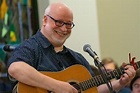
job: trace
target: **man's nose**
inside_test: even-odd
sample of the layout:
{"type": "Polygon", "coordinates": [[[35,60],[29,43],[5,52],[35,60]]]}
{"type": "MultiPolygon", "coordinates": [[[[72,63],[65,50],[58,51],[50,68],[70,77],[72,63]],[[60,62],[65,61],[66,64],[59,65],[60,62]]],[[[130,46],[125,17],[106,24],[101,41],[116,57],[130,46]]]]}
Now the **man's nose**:
{"type": "Polygon", "coordinates": [[[61,29],[64,31],[67,31],[67,28],[65,23],[62,27],[61,25],[61,29]]]}

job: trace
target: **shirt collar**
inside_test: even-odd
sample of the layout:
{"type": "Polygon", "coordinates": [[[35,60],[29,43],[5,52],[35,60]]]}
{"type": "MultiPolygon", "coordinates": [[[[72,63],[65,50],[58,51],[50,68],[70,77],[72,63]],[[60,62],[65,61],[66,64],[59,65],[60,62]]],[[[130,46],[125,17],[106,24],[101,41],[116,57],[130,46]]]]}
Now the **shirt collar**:
{"type": "MultiPolygon", "coordinates": [[[[39,31],[41,30],[38,30],[37,33],[37,37],[36,37],[43,47],[44,48],[48,48],[49,46],[53,46],[52,45],[48,39],[39,31]]],[[[64,46],[63,52],[62,50],[61,53],[64,54],[68,52],[68,49],[64,46]]]]}
{"type": "Polygon", "coordinates": [[[50,46],[51,44],[47,38],[39,31],[41,30],[38,30],[37,33],[37,37],[36,37],[43,47],[44,48],[46,48],[50,46]]]}

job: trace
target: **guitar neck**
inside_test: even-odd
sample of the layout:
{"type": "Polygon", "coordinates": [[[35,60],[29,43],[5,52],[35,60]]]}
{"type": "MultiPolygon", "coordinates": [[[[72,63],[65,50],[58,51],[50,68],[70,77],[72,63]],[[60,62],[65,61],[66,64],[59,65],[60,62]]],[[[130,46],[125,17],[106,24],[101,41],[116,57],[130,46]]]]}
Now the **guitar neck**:
{"type": "MultiPolygon", "coordinates": [[[[97,75],[99,76],[95,76],[91,78],[80,83],[79,82],[79,86],[76,84],[72,85],[77,89],[81,88],[83,91],[95,86],[100,86],[98,85],[105,84],[106,83],[103,77],[101,76],[103,75],[97,75]]],[[[105,74],[106,75],[108,80],[115,79],[113,78],[119,79],[120,78],[123,73],[124,75],[124,67],[121,66],[121,67],[114,70],[105,74]]],[[[137,69],[140,68],[140,61],[139,61],[137,62],[136,63],[137,69]]]]}

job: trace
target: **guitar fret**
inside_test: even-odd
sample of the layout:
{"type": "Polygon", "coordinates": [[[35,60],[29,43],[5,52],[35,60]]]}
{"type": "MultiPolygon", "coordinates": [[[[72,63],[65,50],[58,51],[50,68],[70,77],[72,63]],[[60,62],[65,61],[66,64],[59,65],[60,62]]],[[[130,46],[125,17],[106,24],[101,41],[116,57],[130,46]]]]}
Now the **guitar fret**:
{"type": "Polygon", "coordinates": [[[88,79],[86,82],[86,89],[88,89],[89,88],[88,83],[88,79]]]}
{"type": "Polygon", "coordinates": [[[98,85],[98,81],[96,77],[97,76],[94,77],[96,84],[97,87],[98,85]]]}
{"type": "Polygon", "coordinates": [[[112,72],[114,77],[116,77],[114,69],[112,72]]]}
{"type": "Polygon", "coordinates": [[[95,77],[97,84],[98,87],[100,84],[97,76],[95,77]]]}
{"type": "Polygon", "coordinates": [[[96,76],[97,87],[98,86],[100,85],[100,80],[98,76],[96,76]]]}
{"type": "Polygon", "coordinates": [[[81,84],[85,84],[83,86],[83,90],[84,90],[88,89],[87,82],[88,81],[85,81],[81,84]]]}
{"type": "Polygon", "coordinates": [[[102,76],[103,75],[99,75],[101,79],[101,84],[104,84],[105,82],[102,76]]]}
{"type": "Polygon", "coordinates": [[[99,85],[102,84],[101,77],[99,76],[98,75],[99,85]]]}
{"type": "Polygon", "coordinates": [[[120,69],[119,69],[121,74],[123,74],[124,70],[124,69],[121,65],[120,69]]]}
{"type": "Polygon", "coordinates": [[[80,85],[80,88],[84,91],[85,90],[84,87],[83,82],[82,82],[78,84],[80,85]]]}
{"type": "Polygon", "coordinates": [[[90,88],[89,85],[89,80],[87,80],[86,83],[86,89],[90,88]]]}
{"type": "Polygon", "coordinates": [[[88,89],[89,88],[93,87],[94,85],[95,87],[94,83],[96,82],[92,81],[95,79],[92,78],[86,81],[82,81],[84,82],[79,83],[80,87],[83,91],[88,89]]]}
{"type": "Polygon", "coordinates": [[[112,72],[110,73],[110,77],[111,75],[110,79],[114,78],[113,77],[112,72]]]}
{"type": "Polygon", "coordinates": [[[95,76],[94,78],[96,86],[98,86],[98,83],[95,76]]]}
{"type": "Polygon", "coordinates": [[[124,69],[122,68],[120,68],[120,70],[121,76],[124,72],[124,69]]]}
{"type": "Polygon", "coordinates": [[[93,87],[93,84],[90,78],[90,87],[93,87]]]}
{"type": "Polygon", "coordinates": [[[92,79],[94,83],[95,87],[96,85],[96,83],[94,77],[92,79]]]}
{"type": "Polygon", "coordinates": [[[86,89],[85,86],[85,82],[81,82],[82,86],[83,89],[81,90],[85,90],[86,89]]]}
{"type": "Polygon", "coordinates": [[[86,82],[86,89],[88,89],[88,79],[86,82]]]}
{"type": "Polygon", "coordinates": [[[121,67],[117,69],[119,75],[117,75],[119,76],[115,78],[117,79],[121,78],[120,77],[123,73],[122,69],[121,68],[123,67],[121,67]]]}
{"type": "Polygon", "coordinates": [[[101,84],[105,82],[104,81],[101,75],[98,76],[101,78],[101,84]]]}
{"type": "Polygon", "coordinates": [[[85,80],[84,84],[84,88],[86,91],[87,87],[87,82],[85,80]]]}
{"type": "Polygon", "coordinates": [[[91,87],[95,86],[92,80],[93,79],[90,79],[91,85],[91,87]]]}
{"type": "Polygon", "coordinates": [[[115,78],[118,78],[119,77],[118,73],[119,72],[115,70],[113,71],[115,75],[115,78]]]}
{"type": "Polygon", "coordinates": [[[112,72],[108,72],[107,75],[107,77],[109,80],[112,79],[112,72]]]}
{"type": "Polygon", "coordinates": [[[92,87],[90,80],[88,80],[88,88],[92,87]]]}
{"type": "Polygon", "coordinates": [[[94,83],[95,86],[97,86],[96,82],[93,76],[93,79],[92,79],[94,83]]]}
{"type": "Polygon", "coordinates": [[[101,76],[97,76],[98,81],[99,85],[101,84],[100,77],[101,76]]]}
{"type": "Polygon", "coordinates": [[[96,77],[98,85],[99,86],[100,85],[100,81],[97,75],[96,77]]]}
{"type": "Polygon", "coordinates": [[[115,73],[117,79],[119,76],[119,74],[117,70],[115,70],[116,75],[115,73]]]}
{"type": "Polygon", "coordinates": [[[89,79],[88,82],[88,86],[89,88],[93,86],[91,79],[89,79]]]}
{"type": "Polygon", "coordinates": [[[94,83],[93,78],[91,78],[92,85],[95,86],[95,81],[94,83]]]}

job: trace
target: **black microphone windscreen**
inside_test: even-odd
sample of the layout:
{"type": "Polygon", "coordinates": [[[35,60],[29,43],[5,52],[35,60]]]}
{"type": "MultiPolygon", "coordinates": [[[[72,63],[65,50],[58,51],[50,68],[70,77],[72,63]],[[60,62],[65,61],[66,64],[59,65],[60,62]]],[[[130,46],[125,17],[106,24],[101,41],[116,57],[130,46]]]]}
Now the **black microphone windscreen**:
{"type": "Polygon", "coordinates": [[[10,46],[9,45],[5,45],[3,48],[4,51],[8,50],[10,46]]]}
{"type": "Polygon", "coordinates": [[[13,46],[7,45],[6,44],[3,48],[4,51],[8,51],[9,52],[14,50],[16,48],[13,46]]]}

